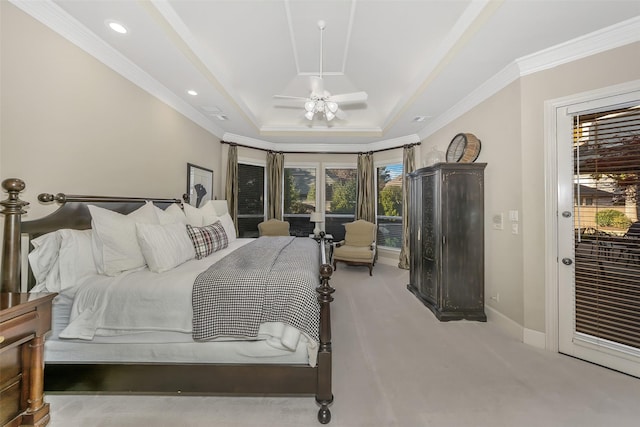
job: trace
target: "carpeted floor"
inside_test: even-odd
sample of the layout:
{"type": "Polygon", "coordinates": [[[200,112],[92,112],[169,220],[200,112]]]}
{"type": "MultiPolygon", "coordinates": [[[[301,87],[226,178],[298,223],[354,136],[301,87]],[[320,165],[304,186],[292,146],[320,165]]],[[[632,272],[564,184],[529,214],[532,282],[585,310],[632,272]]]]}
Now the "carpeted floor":
{"type": "MultiPolygon", "coordinates": [[[[633,427],[640,425],[640,380],[575,359],[528,346],[505,334],[495,324],[462,321],[442,323],[407,290],[408,272],[386,265],[376,264],[372,278],[365,267],[348,267],[340,263],[331,283],[337,289],[332,307],[334,365],[333,382],[335,400],[332,406],[332,426],[481,427],[573,426],[588,427],[600,426],[633,427]]],[[[259,398],[170,396],[92,396],[46,395],[52,411],[50,427],[207,426],[271,426],[294,427],[317,426],[317,407],[313,398],[259,398]]]]}

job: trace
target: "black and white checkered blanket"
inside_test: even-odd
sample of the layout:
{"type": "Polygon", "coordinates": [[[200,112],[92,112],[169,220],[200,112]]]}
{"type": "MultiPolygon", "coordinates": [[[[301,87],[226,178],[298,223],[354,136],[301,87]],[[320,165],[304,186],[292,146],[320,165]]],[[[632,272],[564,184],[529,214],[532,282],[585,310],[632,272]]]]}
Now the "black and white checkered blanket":
{"type": "Polygon", "coordinates": [[[298,329],[317,343],[319,326],[319,305],[315,289],[319,284],[319,251],[317,243],[313,239],[288,237],[263,237],[247,244],[215,263],[197,277],[194,284],[192,297],[193,313],[193,340],[208,340],[221,337],[257,338],[261,322],[282,322],[298,329]]]}

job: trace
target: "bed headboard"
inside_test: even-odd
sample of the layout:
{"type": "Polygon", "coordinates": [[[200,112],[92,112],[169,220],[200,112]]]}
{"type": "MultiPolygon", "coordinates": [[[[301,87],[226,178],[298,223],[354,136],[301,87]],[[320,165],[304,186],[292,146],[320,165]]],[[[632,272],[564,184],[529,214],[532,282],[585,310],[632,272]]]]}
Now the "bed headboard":
{"type": "MultiPolygon", "coordinates": [[[[9,193],[8,199],[1,201],[0,204],[3,208],[2,212],[5,216],[2,259],[2,292],[20,292],[23,252],[21,247],[22,235],[26,235],[29,241],[41,235],[60,229],[91,229],[91,218],[88,205],[94,205],[120,213],[125,214],[132,212],[147,202],[152,202],[163,209],[174,203],[182,204],[180,199],[167,199],[131,197],[96,196],[56,194],[40,194],[37,199],[42,203],[59,203],[60,207],[55,211],[44,217],[30,221],[22,221],[21,215],[26,212],[22,208],[30,203],[19,200],[19,193],[25,189],[25,183],[20,179],[7,179],[2,182],[3,189],[9,193]]],[[[28,289],[34,285],[29,268],[28,289]]]]}
{"type": "Polygon", "coordinates": [[[21,233],[29,235],[29,240],[43,234],[64,228],[77,229],[91,229],[91,216],[87,205],[93,205],[123,214],[127,214],[132,212],[148,202],[152,202],[157,206],[163,209],[174,203],[182,204],[179,199],[163,199],[149,198],[75,195],[68,195],[61,193],[55,195],[46,193],[38,194],[38,200],[42,203],[58,202],[60,206],[56,211],[44,217],[30,221],[21,222],[21,233]]]}

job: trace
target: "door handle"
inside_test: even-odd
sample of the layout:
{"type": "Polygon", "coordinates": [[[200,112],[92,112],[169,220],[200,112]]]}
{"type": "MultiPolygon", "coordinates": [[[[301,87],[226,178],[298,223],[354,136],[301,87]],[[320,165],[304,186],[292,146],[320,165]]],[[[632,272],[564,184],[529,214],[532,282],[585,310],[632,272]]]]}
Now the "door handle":
{"type": "Polygon", "coordinates": [[[568,258],[563,258],[562,261],[563,264],[569,266],[567,265],[571,265],[573,263],[572,259],[568,258]]]}

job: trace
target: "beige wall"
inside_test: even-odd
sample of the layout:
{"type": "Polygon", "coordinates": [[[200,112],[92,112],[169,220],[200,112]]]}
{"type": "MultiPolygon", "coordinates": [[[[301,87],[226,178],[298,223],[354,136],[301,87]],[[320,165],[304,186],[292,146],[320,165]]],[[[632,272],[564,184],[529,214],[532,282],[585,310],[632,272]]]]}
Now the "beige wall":
{"type": "Polygon", "coordinates": [[[485,178],[486,293],[487,304],[528,330],[545,332],[545,275],[544,208],[545,204],[544,133],[544,101],[637,79],[640,75],[640,43],[635,43],[521,78],[423,141],[423,160],[432,145],[444,151],[453,136],[460,132],[471,132],[482,140],[482,149],[478,161],[488,163],[485,178]],[[519,210],[519,234],[513,236],[508,214],[509,210],[519,210]],[[500,212],[504,213],[504,231],[493,230],[491,219],[493,215],[500,212]],[[499,302],[489,298],[499,293],[499,302]]]}
{"type": "Polygon", "coordinates": [[[522,177],[523,189],[527,189],[527,196],[523,200],[525,235],[523,258],[524,262],[523,276],[525,307],[525,327],[542,332],[545,328],[544,259],[544,167],[544,111],[543,107],[544,101],[635,80],[640,79],[640,43],[635,43],[525,77],[521,79],[522,101],[522,177]]]}
{"type": "Polygon", "coordinates": [[[19,177],[28,184],[23,198],[31,203],[28,216],[34,219],[52,210],[53,206],[42,206],[35,197],[41,192],[64,192],[72,194],[85,194],[166,197],[180,197],[185,192],[187,161],[214,170],[215,193],[220,195],[221,183],[218,167],[221,153],[220,143],[214,136],[18,9],[5,1],[1,2],[1,69],[0,178],[19,177]]]}
{"type": "Polygon", "coordinates": [[[522,214],[521,169],[521,161],[520,86],[518,82],[514,82],[500,92],[469,112],[424,140],[422,151],[425,157],[433,145],[443,152],[455,134],[463,132],[474,133],[481,141],[481,152],[476,162],[486,162],[485,179],[485,290],[487,303],[519,324],[523,325],[522,250],[522,234],[515,235],[511,233],[508,217],[509,210],[517,210],[522,214]],[[491,224],[492,216],[503,212],[504,220],[504,230],[494,230],[491,224]],[[499,302],[489,298],[499,294],[499,302]]]}

